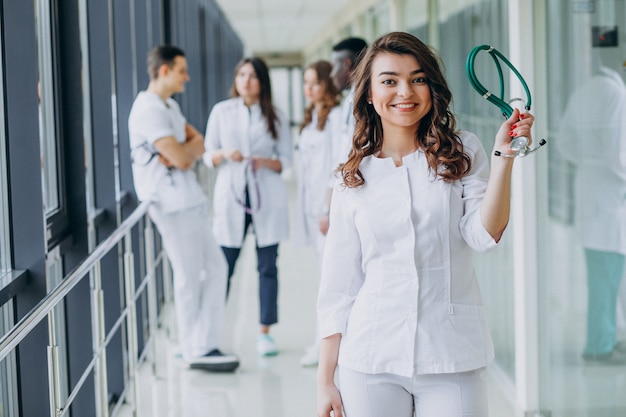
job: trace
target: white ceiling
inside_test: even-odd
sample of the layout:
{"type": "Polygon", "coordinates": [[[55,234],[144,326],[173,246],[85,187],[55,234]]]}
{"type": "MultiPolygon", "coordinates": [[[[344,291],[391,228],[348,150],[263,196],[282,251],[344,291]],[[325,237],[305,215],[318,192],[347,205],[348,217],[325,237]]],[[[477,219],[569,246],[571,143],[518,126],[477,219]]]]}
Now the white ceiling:
{"type": "Polygon", "coordinates": [[[217,0],[218,4],[243,42],[246,54],[258,54],[294,52],[300,52],[316,35],[320,31],[324,29],[350,0],[217,0]]]}

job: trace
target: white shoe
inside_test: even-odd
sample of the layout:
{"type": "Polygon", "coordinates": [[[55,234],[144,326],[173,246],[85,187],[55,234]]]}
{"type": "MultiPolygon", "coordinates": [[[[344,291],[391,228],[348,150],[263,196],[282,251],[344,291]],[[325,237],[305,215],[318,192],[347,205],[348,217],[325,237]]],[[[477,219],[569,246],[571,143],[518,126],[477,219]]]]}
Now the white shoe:
{"type": "Polygon", "coordinates": [[[274,356],[278,354],[278,351],[275,343],[272,337],[268,334],[263,333],[258,336],[256,347],[258,354],[262,356],[274,356]]]}
{"type": "Polygon", "coordinates": [[[319,348],[316,344],[307,349],[304,355],[300,358],[300,362],[301,366],[306,367],[314,367],[318,365],[319,357],[319,348]]]}

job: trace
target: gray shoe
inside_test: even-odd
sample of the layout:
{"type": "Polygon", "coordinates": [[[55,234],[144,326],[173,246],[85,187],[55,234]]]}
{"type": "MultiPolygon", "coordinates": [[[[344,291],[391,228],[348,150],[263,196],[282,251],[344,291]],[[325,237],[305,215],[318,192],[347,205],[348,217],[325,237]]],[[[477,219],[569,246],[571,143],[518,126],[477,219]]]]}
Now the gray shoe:
{"type": "Polygon", "coordinates": [[[189,367],[193,369],[201,369],[214,372],[232,372],[236,370],[239,365],[239,359],[236,355],[230,354],[223,354],[219,349],[215,349],[205,355],[188,361],[189,367]]]}
{"type": "Polygon", "coordinates": [[[626,365],[626,352],[622,352],[616,349],[608,353],[604,354],[589,354],[587,353],[583,354],[583,358],[587,363],[592,364],[615,365],[626,365]]]}
{"type": "Polygon", "coordinates": [[[614,351],[623,352],[621,353],[626,353],[626,341],[618,341],[618,342],[614,347],[614,351]]]}

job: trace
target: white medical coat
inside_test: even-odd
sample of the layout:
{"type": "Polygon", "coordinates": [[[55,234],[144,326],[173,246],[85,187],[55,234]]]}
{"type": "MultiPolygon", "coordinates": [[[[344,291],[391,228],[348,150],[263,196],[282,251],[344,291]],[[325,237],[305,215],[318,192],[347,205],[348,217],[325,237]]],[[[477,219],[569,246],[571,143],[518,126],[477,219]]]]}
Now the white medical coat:
{"type": "MultiPolygon", "coordinates": [[[[213,197],[214,213],[213,232],[220,246],[233,247],[241,247],[244,236],[244,226],[245,210],[235,199],[243,199],[245,187],[248,183],[250,202],[252,208],[261,207],[252,216],[257,245],[263,247],[276,244],[288,237],[289,233],[286,185],[280,173],[267,169],[261,169],[256,172],[261,202],[258,201],[251,169],[246,169],[248,161],[238,162],[225,160],[217,168],[217,176],[213,197]]],[[[246,157],[254,156],[279,159],[283,170],[290,168],[292,164],[292,147],[289,123],[278,110],[278,139],[272,138],[258,103],[248,108],[240,96],[220,102],[214,106],[208,119],[205,137],[205,153],[202,160],[211,168],[215,168],[212,162],[213,153],[220,149],[237,149],[246,157]]]]}
{"type": "Polygon", "coordinates": [[[410,378],[415,371],[419,374],[461,372],[483,367],[494,358],[493,346],[473,265],[473,251],[485,251],[497,245],[480,221],[480,205],[486,188],[489,172],[488,159],[477,137],[464,131],[460,136],[472,161],[471,172],[461,180],[449,184],[433,176],[422,151],[418,151],[403,158],[403,166],[397,168],[391,158],[365,157],[359,167],[366,185],[355,189],[344,187],[340,180],[334,190],[330,215],[330,227],[326,241],[318,303],[318,319],[321,338],[342,333],[339,355],[339,365],[362,373],[390,373],[410,378]]]}
{"type": "Polygon", "coordinates": [[[355,125],[354,110],[354,96],[355,92],[354,86],[346,92],[341,104],[341,111],[338,122],[336,125],[335,136],[333,143],[333,154],[335,159],[334,164],[336,166],[346,161],[351,150],[355,125]]]}
{"type": "Polygon", "coordinates": [[[157,205],[163,213],[171,213],[205,204],[208,200],[198,181],[194,170],[169,169],[159,161],[158,157],[154,157],[147,163],[136,163],[140,160],[147,161],[148,156],[157,152],[154,143],[160,139],[172,136],[180,143],[184,143],[186,139],[185,128],[187,122],[176,101],[171,98],[164,101],[155,93],[150,91],[140,91],[137,96],[130,111],[128,124],[129,128],[130,143],[133,160],[132,169],[135,190],[140,201],[150,201],[157,205]]]}
{"type": "Polygon", "coordinates": [[[303,128],[298,140],[297,189],[297,199],[294,220],[294,240],[297,244],[308,245],[314,244],[316,233],[308,229],[306,216],[320,217],[326,210],[329,187],[329,182],[333,177],[332,173],[337,167],[336,161],[337,157],[333,155],[335,137],[334,137],[341,112],[341,107],[335,107],[329,113],[323,131],[317,128],[318,119],[315,110],[310,123],[303,128]]]}
{"type": "Polygon", "coordinates": [[[564,158],[576,165],[575,182],[575,228],[584,247],[596,250],[626,254],[626,87],[622,78],[617,72],[603,66],[598,74],[590,79],[571,95],[562,118],[558,139],[554,147],[564,158]]]}

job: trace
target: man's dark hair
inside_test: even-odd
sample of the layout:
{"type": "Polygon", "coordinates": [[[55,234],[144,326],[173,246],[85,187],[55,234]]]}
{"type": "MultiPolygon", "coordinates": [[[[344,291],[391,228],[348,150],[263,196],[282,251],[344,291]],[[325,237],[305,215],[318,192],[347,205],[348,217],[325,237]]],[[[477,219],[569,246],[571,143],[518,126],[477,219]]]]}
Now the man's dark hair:
{"type": "Polygon", "coordinates": [[[184,50],[172,45],[159,45],[151,50],[148,54],[147,65],[148,74],[151,80],[157,79],[159,69],[162,65],[166,65],[171,68],[174,64],[175,58],[179,56],[185,56],[184,50]]]}
{"type": "Polygon", "coordinates": [[[367,43],[364,39],[356,37],[350,37],[343,40],[334,45],[332,49],[334,52],[345,51],[349,52],[349,57],[352,61],[352,68],[356,67],[356,65],[361,54],[367,47],[367,43]]]}

